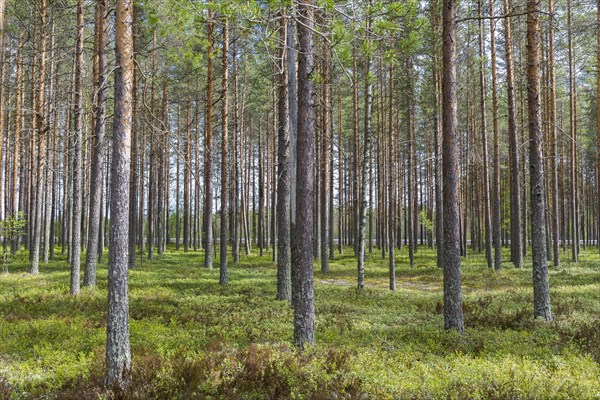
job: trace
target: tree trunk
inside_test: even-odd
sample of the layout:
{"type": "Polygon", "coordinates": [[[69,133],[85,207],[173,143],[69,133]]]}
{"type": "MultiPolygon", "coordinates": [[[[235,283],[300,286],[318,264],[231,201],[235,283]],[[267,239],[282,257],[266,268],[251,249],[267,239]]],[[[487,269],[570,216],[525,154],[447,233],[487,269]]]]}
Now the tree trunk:
{"type": "Polygon", "coordinates": [[[443,59],[442,84],[443,106],[443,172],[444,236],[444,329],[455,329],[462,333],[464,328],[462,305],[461,271],[460,266],[460,242],[458,188],[458,182],[457,125],[457,114],[456,53],[456,16],[456,0],[444,0],[443,11],[443,59]]]}
{"type": "Polygon", "coordinates": [[[290,156],[288,84],[288,71],[286,45],[285,41],[287,24],[285,15],[282,10],[280,18],[278,54],[279,81],[278,92],[278,147],[277,184],[277,278],[277,299],[291,301],[291,275],[290,252],[290,156]]]}
{"type": "Polygon", "coordinates": [[[298,5],[298,88],[297,173],[296,214],[293,245],[293,267],[296,269],[294,287],[297,292],[294,297],[298,300],[294,305],[294,342],[300,349],[315,342],[315,316],[313,266],[313,208],[314,186],[314,128],[313,83],[311,76],[314,67],[313,40],[314,18],[314,0],[307,0],[298,5]]]}
{"type": "MultiPolygon", "coordinates": [[[[366,256],[366,231],[368,204],[369,178],[369,167],[370,163],[369,156],[370,155],[371,127],[372,89],[372,85],[370,81],[371,58],[367,48],[367,53],[365,59],[365,82],[364,93],[365,97],[364,118],[364,134],[362,174],[360,196],[360,211],[358,245],[358,272],[357,285],[359,290],[364,289],[364,272],[365,274],[364,264],[366,256]]],[[[369,9],[366,24],[366,43],[368,44],[370,39],[369,35],[371,27],[371,18],[369,9]]],[[[368,8],[372,5],[370,0],[368,8]]]]}
{"type": "MultiPolygon", "coordinates": [[[[510,192],[511,200],[510,204],[511,254],[511,259],[516,268],[522,268],[522,246],[521,233],[522,235],[521,220],[520,173],[519,164],[519,147],[517,139],[516,110],[514,88],[514,73],[512,49],[512,38],[511,17],[504,18],[505,36],[506,77],[507,93],[508,121],[508,129],[510,168],[510,192]]],[[[510,12],[509,0],[504,0],[503,4],[504,8],[504,14],[508,15],[510,12]]]]}
{"type": "Polygon", "coordinates": [[[214,69],[213,65],[214,47],[214,39],[213,35],[214,27],[213,15],[209,8],[207,27],[208,31],[207,36],[208,43],[207,58],[207,74],[206,109],[204,153],[204,200],[203,227],[202,231],[204,250],[205,250],[204,267],[212,269],[212,234],[213,236],[212,225],[213,189],[212,175],[213,175],[213,96],[214,85],[213,80],[214,69]]]}
{"type": "Polygon", "coordinates": [[[237,40],[234,40],[232,52],[233,70],[233,97],[234,111],[233,122],[234,144],[234,178],[232,222],[233,223],[232,238],[232,252],[234,265],[239,263],[240,249],[240,194],[241,179],[240,166],[240,159],[244,160],[240,148],[239,116],[238,93],[238,72],[237,49],[237,40]]]}
{"type": "Polygon", "coordinates": [[[84,28],[84,20],[83,15],[84,9],[83,0],[78,0],[77,7],[77,30],[75,68],[74,113],[73,166],[73,199],[71,231],[72,231],[70,252],[71,264],[71,275],[70,290],[71,294],[78,294],[80,290],[81,226],[82,202],[82,153],[83,131],[83,106],[82,102],[83,94],[83,76],[82,72],[83,66],[84,28]]]}
{"type": "Polygon", "coordinates": [[[191,160],[191,101],[188,99],[186,110],[186,136],[184,144],[185,149],[184,154],[184,194],[183,227],[183,238],[184,252],[188,252],[190,243],[190,209],[191,205],[190,198],[190,189],[191,181],[190,183],[191,160]]]}
{"type": "MultiPolygon", "coordinates": [[[[490,18],[490,53],[492,92],[492,105],[493,137],[494,146],[493,155],[493,168],[492,201],[492,219],[494,258],[494,267],[497,271],[501,268],[502,258],[501,204],[500,158],[500,146],[498,116],[497,73],[495,35],[495,22],[494,18],[490,18]]],[[[489,6],[490,10],[490,17],[494,17],[493,8],[493,0],[490,0],[489,6]]]]}
{"type": "MultiPolygon", "coordinates": [[[[557,119],[556,114],[555,65],[554,36],[554,19],[552,16],[549,20],[548,34],[549,36],[549,61],[548,66],[549,72],[549,107],[550,119],[549,123],[550,135],[550,152],[551,184],[552,210],[550,214],[553,237],[553,259],[555,268],[560,266],[560,258],[559,243],[560,239],[559,214],[559,197],[557,159],[557,119]]],[[[554,0],[549,0],[549,14],[554,16],[554,0]]],[[[600,46],[600,35],[598,43],[600,46]]]]}
{"type": "Polygon", "coordinates": [[[388,141],[387,147],[388,161],[388,197],[387,201],[388,209],[388,242],[387,240],[389,255],[389,286],[390,290],[395,291],[396,287],[395,258],[395,234],[396,220],[395,209],[396,177],[394,173],[395,169],[395,165],[394,161],[396,142],[394,135],[395,128],[393,123],[394,97],[394,68],[391,64],[389,71],[389,88],[388,133],[387,137],[388,141]]]}
{"type": "MultiPolygon", "coordinates": [[[[321,273],[329,273],[329,236],[333,233],[329,231],[330,225],[329,216],[330,218],[329,198],[333,194],[329,192],[330,186],[330,152],[331,130],[329,117],[330,109],[329,45],[327,41],[324,41],[322,68],[323,84],[322,130],[321,143],[320,193],[320,232],[321,238],[320,243],[321,273]]],[[[324,22],[325,29],[327,29],[327,22],[324,22]]]]}
{"type": "MultiPolygon", "coordinates": [[[[440,118],[440,102],[441,98],[440,89],[440,76],[438,68],[439,60],[439,52],[438,43],[436,39],[434,51],[434,57],[432,65],[432,72],[433,76],[435,104],[434,109],[434,179],[435,191],[435,237],[437,260],[437,268],[443,268],[443,224],[442,177],[441,144],[442,137],[441,132],[442,126],[440,118]]],[[[439,8],[440,2],[437,0],[432,3],[432,29],[434,37],[438,37],[441,33],[439,27],[439,8]]]]}
{"type": "MultiPolygon", "coordinates": [[[[483,188],[485,238],[485,251],[487,263],[489,268],[493,268],[492,247],[491,218],[490,211],[491,213],[489,181],[488,162],[489,161],[487,139],[487,87],[485,69],[485,35],[483,25],[483,20],[479,20],[479,45],[480,73],[480,94],[482,149],[483,163],[483,179],[484,183],[483,188]]],[[[479,12],[481,18],[481,9],[482,5],[481,0],[478,2],[479,12]]]]}
{"type": "Polygon", "coordinates": [[[571,226],[572,262],[577,263],[579,250],[578,217],[577,186],[577,168],[576,164],[577,160],[576,147],[577,130],[576,125],[576,86],[573,56],[572,33],[572,13],[571,0],[567,0],[567,22],[569,78],[569,127],[570,149],[570,188],[571,226]]]}
{"type": "Polygon", "coordinates": [[[530,190],[532,218],[532,250],[533,272],[534,302],[534,318],[544,318],[547,322],[552,320],[546,252],[545,200],[542,142],[540,103],[540,76],[539,65],[540,37],[539,4],[537,0],[528,0],[527,5],[527,83],[530,149],[530,190]]]}
{"type": "Polygon", "coordinates": [[[103,183],[102,174],[104,158],[105,115],[106,103],[106,76],[107,62],[106,51],[108,22],[107,21],[107,5],[106,0],[97,0],[96,5],[96,13],[95,20],[96,24],[95,67],[96,71],[93,91],[94,135],[92,139],[92,149],[91,182],[89,226],[88,242],[84,275],[84,286],[96,286],[96,268],[100,227],[100,217],[102,205],[102,189],[103,183]]]}
{"type": "Polygon", "coordinates": [[[46,0],[40,0],[39,5],[40,21],[39,31],[40,35],[39,40],[39,63],[37,71],[39,75],[38,80],[38,91],[35,95],[36,101],[36,119],[38,147],[38,155],[36,177],[36,195],[34,217],[35,218],[33,227],[34,231],[32,249],[31,275],[39,275],[39,260],[42,231],[42,222],[43,206],[45,187],[44,175],[46,162],[46,136],[48,129],[45,118],[46,113],[45,106],[46,105],[45,90],[46,40],[45,26],[46,24],[46,0]]]}
{"type": "Polygon", "coordinates": [[[46,186],[45,210],[43,227],[44,231],[43,240],[43,262],[48,263],[49,257],[50,235],[52,230],[51,227],[53,220],[52,210],[54,202],[54,175],[55,167],[54,165],[55,153],[54,145],[56,138],[59,120],[58,115],[59,94],[58,89],[59,78],[56,72],[55,51],[55,31],[54,18],[52,18],[51,49],[51,60],[50,83],[51,93],[49,97],[49,102],[54,104],[48,107],[48,116],[51,114],[50,107],[54,116],[52,134],[48,125],[46,156],[46,163],[48,167],[45,172],[46,186]]]}
{"type": "Polygon", "coordinates": [[[222,120],[221,173],[221,200],[220,231],[220,284],[225,287],[228,283],[227,256],[228,215],[228,166],[227,161],[229,156],[228,151],[228,92],[228,40],[228,24],[227,17],[224,17],[223,24],[223,42],[222,55],[223,59],[222,72],[222,90],[221,101],[222,107],[221,112],[222,120]]]}
{"type": "MultiPolygon", "coordinates": [[[[128,269],[135,269],[136,263],[136,246],[138,234],[139,206],[140,177],[139,170],[139,154],[143,152],[139,145],[139,136],[144,132],[140,129],[141,125],[136,117],[137,113],[138,79],[138,71],[134,66],[133,77],[132,109],[131,156],[130,183],[129,245],[129,254],[128,269]]],[[[134,4],[133,19],[133,45],[134,59],[138,51],[137,28],[137,24],[139,11],[139,7],[134,4]]],[[[143,236],[140,236],[140,241],[143,241],[143,236]]],[[[139,223],[143,225],[143,220],[139,223]]]]}
{"type": "Polygon", "coordinates": [[[133,75],[134,69],[132,24],[133,0],[122,0],[117,2],[115,27],[115,51],[117,68],[115,72],[114,112],[112,136],[112,151],[110,205],[110,220],[108,290],[107,338],[106,351],[107,386],[124,388],[129,382],[129,375],[131,368],[131,358],[129,334],[128,281],[129,188],[130,166],[130,155],[132,120],[133,75]]]}
{"type": "Polygon", "coordinates": [[[411,57],[408,58],[406,69],[408,75],[407,78],[408,92],[406,110],[407,147],[407,172],[408,176],[407,181],[407,198],[408,202],[407,209],[407,222],[408,248],[410,267],[414,268],[415,261],[416,235],[416,230],[417,226],[415,216],[418,212],[416,209],[416,204],[417,186],[415,181],[416,175],[415,154],[414,156],[415,140],[413,127],[413,105],[414,87],[412,82],[413,76],[413,67],[411,57]]]}
{"type": "MultiPolygon", "coordinates": [[[[15,100],[15,131],[13,140],[12,185],[11,183],[12,193],[12,215],[15,220],[19,220],[19,193],[17,189],[19,174],[19,149],[21,145],[21,130],[23,126],[21,117],[23,107],[21,107],[23,95],[22,85],[23,77],[23,33],[19,37],[19,43],[17,49],[17,68],[15,82],[16,87],[15,100]]],[[[10,246],[10,253],[14,256],[19,248],[19,235],[12,235],[10,246]]]]}

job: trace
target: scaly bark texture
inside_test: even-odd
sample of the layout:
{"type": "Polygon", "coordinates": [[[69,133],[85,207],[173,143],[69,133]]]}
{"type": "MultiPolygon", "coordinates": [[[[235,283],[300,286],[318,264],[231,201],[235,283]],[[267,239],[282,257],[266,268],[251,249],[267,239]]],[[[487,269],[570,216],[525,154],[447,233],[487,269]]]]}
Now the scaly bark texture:
{"type": "MultiPolygon", "coordinates": [[[[520,190],[519,145],[517,139],[516,110],[516,106],[514,84],[514,73],[512,47],[512,38],[511,17],[504,17],[506,72],[507,100],[508,114],[508,132],[510,164],[510,190],[511,202],[510,202],[511,260],[516,268],[522,268],[522,250],[521,201],[520,190]]],[[[509,0],[504,0],[504,14],[508,15],[510,12],[509,0]]]]}
{"type": "Polygon", "coordinates": [[[107,336],[106,351],[107,385],[123,388],[128,385],[131,366],[131,357],[129,333],[128,282],[128,273],[129,195],[130,156],[132,121],[133,65],[133,38],[132,31],[133,9],[133,0],[119,0],[116,7],[115,48],[116,61],[114,103],[115,105],[113,121],[111,177],[109,254],[107,336]]]}
{"type": "Polygon", "coordinates": [[[83,114],[83,105],[82,101],[83,95],[82,87],[83,83],[83,77],[82,73],[83,63],[84,21],[83,15],[84,11],[83,0],[79,0],[77,4],[77,28],[75,70],[74,111],[74,121],[75,129],[73,141],[73,199],[71,223],[71,236],[69,253],[71,260],[71,271],[70,290],[71,294],[78,294],[80,290],[81,234],[82,198],[82,181],[83,177],[82,168],[83,114]]]}
{"type": "Polygon", "coordinates": [[[294,308],[294,342],[299,348],[303,348],[310,344],[315,342],[315,310],[313,264],[313,239],[314,157],[314,125],[315,121],[313,93],[313,83],[311,76],[314,67],[313,40],[314,18],[314,0],[307,0],[297,4],[298,10],[298,72],[297,167],[296,218],[295,222],[293,256],[293,267],[297,270],[295,274],[297,279],[295,283],[297,301],[294,308]]]}
{"type": "MultiPolygon", "coordinates": [[[[494,267],[497,271],[501,268],[502,258],[501,248],[502,244],[501,231],[501,198],[500,175],[500,146],[499,135],[498,112],[497,77],[497,73],[495,39],[495,22],[494,18],[490,18],[490,52],[491,74],[493,136],[493,182],[491,186],[493,192],[492,197],[492,219],[494,258],[494,267]]],[[[494,0],[490,0],[489,9],[490,7],[490,17],[493,17],[493,4],[494,0]]]]}
{"type": "Polygon", "coordinates": [[[278,123],[277,127],[278,135],[277,190],[277,215],[276,219],[277,227],[277,299],[291,301],[291,275],[290,252],[290,155],[289,118],[287,56],[285,39],[287,22],[283,12],[280,18],[278,58],[279,77],[278,96],[278,123]]]}
{"type": "Polygon", "coordinates": [[[527,95],[528,106],[530,150],[530,184],[532,236],[533,285],[534,293],[534,317],[544,319],[548,321],[552,320],[547,264],[546,241],[545,198],[542,142],[543,144],[540,104],[540,36],[539,5],[538,0],[527,0],[527,95]]]}
{"type": "Polygon", "coordinates": [[[455,329],[462,333],[464,329],[464,321],[462,307],[461,269],[460,268],[460,240],[459,219],[460,215],[458,197],[458,181],[457,122],[457,105],[456,60],[456,35],[455,31],[456,7],[456,0],[444,0],[443,11],[443,68],[442,75],[443,115],[443,188],[444,222],[444,323],[445,329],[455,329]]]}
{"type": "Polygon", "coordinates": [[[46,0],[40,0],[39,5],[40,21],[39,52],[40,50],[38,69],[38,91],[36,95],[36,118],[38,149],[38,158],[36,176],[36,195],[35,208],[33,211],[34,219],[34,235],[31,250],[31,267],[30,271],[32,275],[39,275],[39,260],[41,243],[43,214],[43,203],[45,187],[44,173],[46,162],[46,136],[48,129],[45,118],[45,76],[46,54],[46,35],[45,31],[46,19],[46,0]]]}
{"type": "Polygon", "coordinates": [[[106,47],[107,43],[107,0],[97,0],[96,5],[96,70],[94,88],[93,110],[94,114],[94,135],[92,139],[92,161],[91,170],[89,224],[88,242],[84,275],[84,286],[96,286],[96,268],[98,256],[98,246],[101,220],[100,216],[102,204],[102,174],[104,159],[105,115],[106,103],[106,86],[105,82],[107,63],[106,47]]]}

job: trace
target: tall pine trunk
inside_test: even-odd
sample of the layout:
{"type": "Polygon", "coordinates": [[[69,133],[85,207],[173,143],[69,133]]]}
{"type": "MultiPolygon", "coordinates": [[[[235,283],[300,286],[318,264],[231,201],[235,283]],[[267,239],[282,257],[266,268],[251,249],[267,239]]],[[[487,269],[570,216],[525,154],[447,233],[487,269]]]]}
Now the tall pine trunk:
{"type": "Polygon", "coordinates": [[[287,32],[287,23],[283,10],[280,18],[278,56],[279,79],[278,92],[278,124],[277,128],[278,142],[277,185],[277,214],[276,218],[277,224],[277,292],[276,299],[291,301],[291,275],[290,252],[290,160],[289,115],[288,88],[288,71],[286,45],[285,40],[287,32]]]}
{"type": "MultiPolygon", "coordinates": [[[[365,271],[364,266],[366,255],[366,236],[367,214],[368,209],[370,157],[371,125],[372,117],[371,113],[372,105],[372,85],[370,80],[371,58],[369,53],[370,49],[367,48],[367,53],[365,59],[365,78],[364,95],[365,99],[364,116],[364,129],[363,158],[360,196],[360,207],[358,233],[358,271],[357,286],[360,290],[364,289],[364,277],[365,271]]],[[[369,35],[371,27],[371,10],[367,10],[366,35],[365,41],[368,47],[370,38],[369,35]]],[[[371,1],[368,6],[370,9],[371,1]]]]}
{"type": "Polygon", "coordinates": [[[104,158],[105,115],[106,103],[106,80],[107,59],[106,55],[107,29],[107,7],[106,0],[97,0],[96,5],[96,31],[95,36],[96,40],[95,51],[96,49],[94,92],[93,106],[94,120],[94,132],[92,140],[92,162],[91,169],[89,227],[88,244],[84,274],[84,286],[96,286],[96,269],[100,228],[100,217],[102,205],[102,189],[103,183],[102,174],[104,158]]]}
{"type": "Polygon", "coordinates": [[[110,196],[110,217],[108,291],[107,335],[106,354],[107,385],[110,386],[124,388],[129,382],[129,375],[131,368],[131,357],[129,333],[128,278],[129,195],[130,155],[132,120],[133,74],[134,70],[133,59],[133,45],[132,24],[133,0],[121,0],[117,2],[115,28],[115,51],[116,59],[113,126],[112,137],[111,187],[110,196]]]}
{"type": "Polygon", "coordinates": [[[213,172],[213,99],[214,84],[213,81],[214,69],[213,65],[214,47],[214,39],[213,34],[214,28],[214,24],[212,12],[209,9],[207,27],[208,31],[207,36],[208,43],[207,60],[207,78],[206,101],[205,135],[204,148],[204,196],[203,225],[202,234],[204,250],[204,267],[212,269],[212,262],[213,256],[212,252],[213,246],[212,239],[213,235],[212,226],[213,186],[212,176],[213,172]]]}
{"type": "Polygon", "coordinates": [[[73,201],[71,222],[71,236],[69,253],[71,261],[71,273],[70,290],[71,294],[77,294],[80,290],[80,269],[81,247],[81,228],[82,206],[82,153],[83,131],[83,106],[82,102],[83,94],[83,72],[84,20],[83,16],[84,10],[83,0],[78,0],[77,7],[77,34],[75,52],[75,66],[74,109],[73,113],[74,117],[73,158],[73,201]]]}
{"type": "Polygon", "coordinates": [[[527,0],[527,92],[529,124],[530,154],[530,193],[531,203],[533,280],[534,298],[534,317],[544,319],[548,321],[552,320],[547,264],[546,245],[545,200],[542,140],[540,101],[540,37],[539,4],[537,0],[527,0]]]}
{"type": "Polygon", "coordinates": [[[228,283],[227,255],[228,231],[228,198],[229,194],[228,177],[228,166],[227,161],[229,156],[228,149],[228,79],[228,62],[229,52],[228,48],[229,42],[227,17],[224,17],[222,38],[223,42],[222,55],[222,89],[221,102],[222,106],[221,110],[222,124],[221,161],[221,197],[220,234],[220,284],[225,287],[228,283]]]}
{"type": "MultiPolygon", "coordinates": [[[[519,158],[519,145],[517,140],[516,107],[514,81],[514,72],[512,46],[512,36],[511,17],[506,16],[504,20],[506,71],[507,99],[508,115],[508,133],[509,147],[510,169],[510,192],[511,200],[510,205],[511,255],[511,259],[516,268],[522,268],[522,241],[521,212],[520,179],[519,158]]],[[[504,8],[504,14],[508,15],[510,12],[509,0],[504,0],[503,4],[504,8]]]]}
{"type": "Polygon", "coordinates": [[[46,51],[46,35],[45,31],[46,19],[46,0],[40,0],[38,4],[40,19],[39,34],[39,62],[37,70],[38,74],[38,91],[35,95],[36,101],[36,118],[38,150],[37,170],[35,176],[36,192],[35,209],[33,210],[34,222],[33,228],[34,230],[33,241],[31,250],[32,254],[31,275],[38,275],[39,271],[39,261],[42,233],[42,227],[43,203],[45,188],[45,183],[44,176],[46,161],[46,135],[48,131],[45,118],[45,81],[46,51]]]}
{"type": "Polygon", "coordinates": [[[444,235],[444,328],[449,329],[455,329],[462,333],[464,329],[464,323],[462,305],[461,270],[460,265],[459,195],[458,188],[458,161],[457,142],[458,138],[456,64],[456,0],[444,0],[443,11],[443,69],[442,73],[443,117],[443,155],[444,235]]]}
{"type": "Polygon", "coordinates": [[[315,25],[314,20],[314,0],[307,0],[298,5],[298,63],[297,170],[296,214],[293,245],[293,266],[296,270],[294,274],[295,278],[294,287],[295,293],[294,316],[294,342],[300,349],[315,342],[315,310],[313,264],[313,239],[314,157],[314,128],[315,118],[313,105],[313,83],[311,76],[314,67],[313,30],[315,25]]]}

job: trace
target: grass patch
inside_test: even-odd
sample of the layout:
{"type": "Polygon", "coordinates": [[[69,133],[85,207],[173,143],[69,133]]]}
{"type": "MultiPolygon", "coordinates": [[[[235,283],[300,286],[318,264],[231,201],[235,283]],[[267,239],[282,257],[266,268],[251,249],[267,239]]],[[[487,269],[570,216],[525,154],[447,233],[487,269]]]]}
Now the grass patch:
{"type": "Polygon", "coordinates": [[[99,267],[97,289],[84,289],[78,297],[69,296],[69,267],[63,257],[40,267],[40,277],[29,277],[27,255],[22,253],[10,264],[10,273],[0,276],[0,399],[205,399],[381,399],[412,398],[417,399],[600,398],[600,264],[595,248],[581,254],[582,263],[549,270],[554,323],[543,323],[532,318],[531,265],[516,270],[507,264],[500,272],[487,270],[482,254],[471,255],[462,261],[466,334],[462,336],[443,330],[442,299],[442,272],[435,267],[435,251],[419,247],[414,270],[409,268],[406,250],[397,253],[397,292],[387,290],[387,261],[377,252],[367,258],[365,291],[356,291],[356,261],[348,247],[330,263],[330,274],[323,274],[315,267],[317,346],[301,353],[293,349],[292,311],[288,303],[275,301],[276,269],[270,254],[243,256],[239,265],[230,266],[230,285],[222,289],[218,284],[218,269],[202,269],[202,253],[183,253],[171,248],[162,256],[130,272],[130,311],[133,366],[132,386],[125,394],[103,389],[106,306],[106,264],[99,267]]]}

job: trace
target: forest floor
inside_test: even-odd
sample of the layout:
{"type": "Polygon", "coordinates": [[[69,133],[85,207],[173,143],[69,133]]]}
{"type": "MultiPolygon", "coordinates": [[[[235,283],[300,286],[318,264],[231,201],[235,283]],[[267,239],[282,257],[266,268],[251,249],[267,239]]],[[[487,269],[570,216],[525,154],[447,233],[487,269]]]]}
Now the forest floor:
{"type": "MultiPolygon", "coordinates": [[[[40,268],[40,277],[29,276],[27,255],[23,252],[8,267],[9,273],[0,275],[0,399],[92,399],[115,398],[148,399],[290,399],[481,398],[599,398],[600,392],[600,259],[597,248],[582,251],[580,264],[550,269],[551,300],[555,321],[547,323],[532,319],[531,264],[517,271],[506,262],[501,272],[487,270],[482,254],[463,259],[463,279],[466,332],[463,336],[443,330],[442,299],[442,271],[436,268],[433,249],[419,248],[414,270],[409,268],[406,249],[397,255],[397,292],[389,291],[387,262],[377,250],[366,262],[366,287],[363,292],[356,291],[356,260],[348,247],[331,262],[329,274],[321,274],[315,264],[317,346],[300,353],[293,348],[293,313],[288,303],[275,300],[276,268],[269,254],[244,256],[239,265],[230,265],[230,286],[220,288],[218,267],[212,270],[202,268],[202,253],[180,253],[171,248],[161,257],[130,272],[130,310],[133,365],[131,390],[116,395],[103,390],[106,308],[106,262],[100,266],[97,289],[84,289],[78,297],[69,296],[69,268],[63,256],[40,268]]],[[[563,261],[570,257],[569,251],[562,253],[563,261]]]]}

